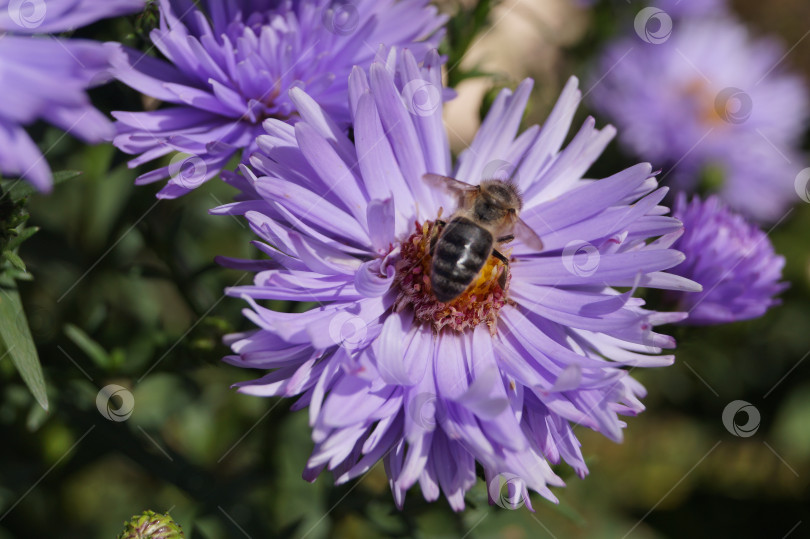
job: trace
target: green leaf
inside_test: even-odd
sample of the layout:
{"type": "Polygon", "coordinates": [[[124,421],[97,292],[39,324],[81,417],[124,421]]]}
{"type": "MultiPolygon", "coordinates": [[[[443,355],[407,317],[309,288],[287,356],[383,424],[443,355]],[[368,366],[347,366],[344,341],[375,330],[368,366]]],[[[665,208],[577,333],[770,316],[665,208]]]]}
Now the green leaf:
{"type": "Polygon", "coordinates": [[[28,326],[19,295],[12,281],[4,277],[0,282],[0,354],[4,357],[9,357],[36,400],[44,410],[48,411],[48,402],[44,377],[36,349],[28,326]]]}
{"type": "Polygon", "coordinates": [[[66,324],[64,330],[66,336],[100,367],[107,367],[111,363],[109,355],[105,349],[80,328],[72,324],[66,324]]]}
{"type": "Polygon", "coordinates": [[[41,229],[35,226],[33,227],[28,227],[24,228],[15,236],[8,242],[7,249],[11,250],[15,249],[41,229]]]}
{"type": "Polygon", "coordinates": [[[61,171],[53,172],[53,177],[54,185],[57,185],[65,181],[69,180],[78,176],[82,174],[82,171],[70,170],[65,170],[61,171]]]}
{"type": "Polygon", "coordinates": [[[28,282],[33,281],[33,275],[26,271],[21,271],[14,269],[9,269],[5,274],[5,276],[9,277],[15,281],[26,281],[28,282]]]}
{"type": "Polygon", "coordinates": [[[11,263],[13,267],[19,270],[19,271],[26,272],[26,268],[25,264],[21,258],[13,251],[8,250],[3,252],[3,257],[11,263]]]}
{"type": "MultiPolygon", "coordinates": [[[[8,191],[11,195],[12,200],[17,202],[33,194],[38,192],[29,182],[21,182],[17,180],[8,187],[8,191]]],[[[57,185],[83,174],[81,171],[71,170],[56,171],[52,174],[53,180],[53,184],[57,185]]]]}
{"type": "Polygon", "coordinates": [[[480,0],[472,8],[462,8],[448,21],[446,41],[443,47],[448,57],[447,65],[448,87],[455,88],[465,77],[460,66],[462,60],[478,35],[489,23],[490,12],[498,2],[493,0],[480,0]]]}

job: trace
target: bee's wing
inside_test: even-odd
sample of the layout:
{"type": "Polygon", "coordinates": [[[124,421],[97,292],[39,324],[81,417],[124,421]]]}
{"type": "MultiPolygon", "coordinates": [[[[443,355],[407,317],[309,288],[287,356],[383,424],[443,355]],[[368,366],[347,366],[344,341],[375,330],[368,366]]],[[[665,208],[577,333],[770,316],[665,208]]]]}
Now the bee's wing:
{"type": "Polygon", "coordinates": [[[522,241],[529,248],[538,252],[543,250],[544,246],[542,240],[532,228],[516,215],[513,222],[513,232],[516,238],[522,241]]]}
{"type": "Polygon", "coordinates": [[[451,194],[456,195],[467,193],[479,190],[479,186],[470,184],[454,178],[447,176],[440,175],[432,173],[427,173],[423,175],[423,179],[447,191],[451,194]]]}

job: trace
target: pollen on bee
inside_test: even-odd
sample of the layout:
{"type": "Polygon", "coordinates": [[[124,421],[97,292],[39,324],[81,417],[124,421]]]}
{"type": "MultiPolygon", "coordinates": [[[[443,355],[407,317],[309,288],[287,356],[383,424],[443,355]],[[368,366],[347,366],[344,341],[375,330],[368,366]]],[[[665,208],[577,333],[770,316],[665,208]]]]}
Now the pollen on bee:
{"type": "Polygon", "coordinates": [[[486,324],[493,335],[497,332],[497,322],[500,309],[508,303],[507,295],[510,279],[509,270],[505,264],[493,256],[489,258],[477,277],[462,294],[449,303],[439,302],[432,293],[430,274],[432,261],[431,246],[440,232],[434,221],[427,221],[422,224],[415,223],[415,231],[401,246],[401,257],[396,267],[395,285],[399,291],[394,307],[397,313],[409,307],[413,308],[415,320],[420,323],[429,324],[437,334],[445,328],[459,332],[472,328],[480,324],[486,324]]]}

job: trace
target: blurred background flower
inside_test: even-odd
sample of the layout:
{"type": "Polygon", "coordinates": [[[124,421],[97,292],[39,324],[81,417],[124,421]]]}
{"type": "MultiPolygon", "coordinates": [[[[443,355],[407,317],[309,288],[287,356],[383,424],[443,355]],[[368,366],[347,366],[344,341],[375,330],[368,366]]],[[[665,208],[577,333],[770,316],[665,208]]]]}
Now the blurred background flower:
{"type": "Polygon", "coordinates": [[[103,2],[88,0],[0,0],[0,27],[3,31],[15,34],[30,35],[56,33],[71,31],[99,20],[137,12],[145,8],[147,0],[107,0],[103,2]]]}
{"type": "Polygon", "coordinates": [[[83,40],[70,40],[37,34],[64,32],[100,19],[143,10],[146,0],[118,0],[104,3],[69,0],[44,1],[40,0],[2,0],[0,4],[0,110],[0,172],[6,175],[25,178],[41,191],[51,191],[52,175],[47,160],[23,127],[42,119],[87,142],[96,143],[112,139],[114,128],[105,115],[95,109],[86,93],[87,89],[109,82],[112,78],[108,71],[115,50],[100,43],[83,40]]]}
{"type": "Polygon", "coordinates": [[[753,38],[749,29],[734,19],[716,14],[672,20],[666,12],[652,12],[634,20],[637,35],[622,38],[608,45],[592,78],[595,83],[592,98],[593,105],[613,120],[620,129],[620,139],[625,148],[663,168],[665,180],[678,189],[715,191],[734,209],[758,220],[773,222],[782,218],[795,201],[794,179],[803,167],[799,149],[810,111],[806,85],[802,78],[789,72],[783,64],[786,49],[773,38],[753,38]]]}
{"type": "MultiPolygon", "coordinates": [[[[716,16],[727,12],[728,8],[728,4],[727,0],[656,0],[650,3],[652,6],[661,10],[673,17],[699,16],[716,16]]],[[[634,2],[629,3],[640,8],[644,6],[640,3],[634,2]]]]}
{"type": "Polygon", "coordinates": [[[755,225],[749,223],[741,216],[729,211],[715,195],[703,200],[695,196],[689,203],[682,192],[677,200],[674,216],[684,222],[685,233],[672,245],[686,255],[686,260],[670,271],[693,280],[703,285],[703,292],[676,295],[677,309],[689,313],[685,323],[703,325],[727,323],[759,317],[779,302],[775,297],[789,286],[781,281],[785,258],[776,255],[767,235],[755,225]]]}
{"type": "Polygon", "coordinates": [[[354,2],[335,2],[330,0],[219,2],[202,2],[199,6],[180,0],[159,0],[160,26],[150,33],[151,42],[166,61],[127,48],[113,71],[118,79],[137,90],[171,106],[144,112],[115,112],[118,130],[114,145],[128,153],[140,155],[129,163],[134,167],[176,151],[186,155],[174,167],[170,164],[140,175],[136,181],[142,185],[170,178],[158,197],[175,199],[217,175],[236,152],[244,150],[243,159],[256,149],[254,140],[262,131],[261,122],[270,117],[294,122],[297,113],[287,93],[294,87],[306,89],[345,129],[348,125],[347,79],[353,65],[368,65],[382,44],[404,46],[422,55],[430,48],[436,47],[444,34],[440,28],[447,19],[425,0],[358,0],[354,2]]]}

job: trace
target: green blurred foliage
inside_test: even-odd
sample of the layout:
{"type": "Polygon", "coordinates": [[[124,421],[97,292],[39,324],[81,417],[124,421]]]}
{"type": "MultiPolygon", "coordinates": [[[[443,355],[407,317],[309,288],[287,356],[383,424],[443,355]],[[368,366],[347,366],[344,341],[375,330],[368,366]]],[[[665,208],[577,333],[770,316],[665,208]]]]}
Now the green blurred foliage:
{"type": "MultiPolygon", "coordinates": [[[[44,412],[9,361],[0,361],[0,452],[0,538],[115,538],[125,520],[145,509],[170,513],[189,538],[264,537],[471,537],[659,538],[670,537],[784,537],[801,521],[793,536],[806,536],[810,470],[810,334],[810,253],[807,242],[810,205],[802,204],[770,234],[777,250],[788,258],[785,276],[792,284],[782,305],[759,320],[711,328],[669,328],[680,342],[675,366],[634,374],[648,387],[647,412],[628,421],[625,442],[617,445],[583,428],[576,429],[592,474],[582,481],[563,465],[558,470],[569,486],[556,490],[559,506],[533,496],[534,512],[488,506],[483,480],[468,496],[468,511],[453,514],[445,501],[425,504],[417,488],[409,492],[404,513],[395,509],[381,463],[360,479],[336,488],[326,474],[311,485],[300,478],[312,445],[306,412],[289,412],[292,402],[238,395],[229,385],[259,375],[222,364],[222,335],[251,327],[240,316],[241,300],[223,296],[224,287],[249,281],[250,276],[212,264],[215,255],[251,257],[251,233],[241,220],[207,214],[208,209],[231,200],[232,189],[213,181],[178,201],[156,201],[156,187],[135,187],[124,157],[108,145],[86,147],[53,129],[36,126],[35,132],[54,169],[82,173],[59,184],[50,196],[31,195],[25,206],[25,224],[40,230],[15,248],[34,280],[18,284],[30,327],[44,370],[50,407],[44,412]],[[734,437],[721,423],[724,406],[738,398],[753,403],[762,414],[760,429],[749,438],[734,437]],[[111,383],[131,390],[135,407],[127,421],[108,421],[97,407],[98,391],[111,383]]],[[[88,27],[82,35],[107,40],[123,34],[132,46],[142,46],[154,14],[88,27]]],[[[472,10],[452,26],[446,51],[456,63],[487,20],[487,12],[472,10]]],[[[94,93],[102,108],[139,109],[140,97],[112,84],[94,93]]],[[[613,27],[600,9],[588,39],[591,50],[613,27]]],[[[613,145],[593,174],[629,164],[613,145]]],[[[533,103],[537,115],[544,112],[545,103],[533,103]]],[[[112,399],[113,410],[124,403],[118,396],[112,399]]],[[[579,65],[577,48],[568,61],[579,65]]]]}

